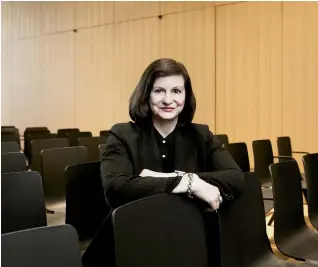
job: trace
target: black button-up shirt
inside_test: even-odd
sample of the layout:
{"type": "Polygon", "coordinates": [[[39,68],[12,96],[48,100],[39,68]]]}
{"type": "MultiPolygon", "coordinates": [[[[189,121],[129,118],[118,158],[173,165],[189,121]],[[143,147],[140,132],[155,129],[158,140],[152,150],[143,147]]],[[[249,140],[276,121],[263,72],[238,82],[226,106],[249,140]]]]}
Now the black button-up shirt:
{"type": "Polygon", "coordinates": [[[163,138],[159,132],[154,127],[155,136],[157,143],[161,159],[163,172],[167,173],[174,172],[174,168],[175,162],[174,157],[175,159],[175,139],[177,132],[177,128],[172,132],[165,138],[163,138]]]}

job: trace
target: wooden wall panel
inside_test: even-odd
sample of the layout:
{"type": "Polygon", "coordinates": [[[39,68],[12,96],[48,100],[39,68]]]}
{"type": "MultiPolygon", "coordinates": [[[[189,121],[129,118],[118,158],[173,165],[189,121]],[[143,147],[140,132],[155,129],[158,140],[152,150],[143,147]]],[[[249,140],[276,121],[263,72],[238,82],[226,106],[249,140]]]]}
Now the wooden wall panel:
{"type": "Polygon", "coordinates": [[[193,88],[197,102],[197,108],[194,120],[196,122],[208,124],[213,132],[215,128],[215,40],[215,12],[214,7],[209,8],[164,16],[161,22],[161,57],[167,57],[175,59],[183,63],[187,68],[192,81],[193,88]]]}
{"type": "Polygon", "coordinates": [[[44,123],[48,126],[50,130],[55,131],[59,128],[69,128],[77,126],[75,123],[75,100],[76,98],[74,84],[75,77],[74,72],[74,33],[71,32],[51,35],[47,35],[43,37],[42,51],[43,57],[41,60],[43,67],[41,74],[42,75],[43,83],[41,87],[41,97],[36,98],[41,102],[43,102],[43,109],[44,123]]]}
{"type": "Polygon", "coordinates": [[[237,142],[242,141],[247,143],[249,148],[251,163],[253,158],[251,146],[252,141],[258,139],[271,139],[274,151],[276,151],[276,137],[282,134],[282,95],[281,91],[282,85],[282,20],[281,3],[254,3],[250,2],[216,7],[216,21],[217,25],[216,34],[216,96],[217,124],[216,129],[218,133],[227,133],[231,142],[237,142]]]}
{"type": "Polygon", "coordinates": [[[76,76],[75,85],[76,102],[75,104],[76,126],[85,131],[92,131],[94,135],[99,135],[99,131],[103,129],[108,129],[113,125],[116,111],[119,108],[117,96],[113,86],[114,80],[114,62],[116,62],[114,55],[113,36],[114,26],[109,26],[101,27],[85,30],[81,30],[76,34],[75,41],[76,46],[75,51],[75,78],[76,76]]]}
{"type": "Polygon", "coordinates": [[[33,36],[41,34],[42,28],[41,9],[41,5],[37,2],[10,2],[11,8],[11,34],[12,38],[17,38],[33,36]]]}
{"type": "Polygon", "coordinates": [[[130,120],[128,112],[129,99],[139,80],[143,72],[150,63],[160,57],[160,46],[159,21],[156,17],[155,18],[147,19],[116,24],[114,27],[115,34],[114,35],[115,59],[113,63],[115,71],[115,77],[113,90],[115,97],[112,101],[117,103],[116,111],[114,115],[114,123],[124,121],[130,120]]]}
{"type": "Polygon", "coordinates": [[[110,1],[105,2],[101,1],[83,1],[79,2],[74,2],[75,10],[75,28],[83,28],[112,23],[114,20],[114,2],[110,1]]]}
{"type": "Polygon", "coordinates": [[[10,40],[11,38],[11,31],[12,33],[11,25],[12,21],[11,16],[11,3],[1,2],[1,40],[10,40]]]}
{"type": "Polygon", "coordinates": [[[203,8],[208,6],[212,4],[214,2],[200,1],[162,1],[161,4],[161,14],[178,13],[191,10],[203,8]]]}
{"type": "Polygon", "coordinates": [[[44,114],[44,109],[45,105],[44,101],[43,78],[43,58],[41,54],[42,46],[43,48],[42,38],[38,37],[39,38],[22,39],[13,40],[12,45],[12,54],[11,93],[11,124],[14,125],[20,129],[25,129],[25,127],[42,125],[45,123],[44,114]]]}
{"type": "MultiPolygon", "coordinates": [[[[283,2],[283,9],[284,19],[283,23],[284,27],[283,36],[283,65],[283,78],[283,134],[291,137],[293,149],[297,150],[313,152],[318,152],[318,78],[317,72],[318,68],[318,6],[318,2],[291,2],[293,3],[283,2]]],[[[296,157],[300,160],[302,157],[296,157]]]]}
{"type": "Polygon", "coordinates": [[[6,3],[2,2],[1,5],[1,124],[6,125],[10,124],[11,120],[11,7],[10,3],[6,3]]]}
{"type": "Polygon", "coordinates": [[[230,1],[161,1],[161,14],[166,15],[164,14],[178,13],[187,11],[200,9],[213,6],[222,5],[233,3],[237,3],[238,2],[230,1]]]}
{"type": "Polygon", "coordinates": [[[127,1],[115,1],[114,4],[114,10],[115,22],[125,21],[137,19],[153,17],[159,15],[160,13],[160,1],[131,1],[125,2],[127,1]]]}
{"type": "Polygon", "coordinates": [[[41,6],[42,20],[42,33],[51,33],[72,30],[75,28],[75,7],[74,9],[75,2],[43,2],[37,4],[41,6]]]}
{"type": "Polygon", "coordinates": [[[1,40],[1,123],[2,125],[6,125],[10,124],[11,120],[11,41],[9,40],[1,40]]]}
{"type": "Polygon", "coordinates": [[[231,142],[247,141],[252,162],[251,142],[256,139],[270,138],[276,152],[276,137],[282,135],[291,136],[294,149],[318,152],[317,140],[318,132],[315,122],[318,114],[317,105],[318,34],[317,29],[318,16],[317,3],[245,2],[219,6],[218,2],[157,2],[18,2],[2,3],[2,84],[2,123],[16,125],[21,128],[46,124],[54,131],[58,128],[75,126],[98,134],[98,130],[109,128],[115,123],[129,120],[128,111],[129,98],[145,68],[154,60],[161,57],[172,57],[184,63],[189,71],[198,103],[195,122],[206,123],[217,133],[228,133],[231,142]],[[74,33],[73,28],[88,28],[74,33]],[[158,14],[164,14],[162,21],[157,18],[158,14]],[[212,6],[216,5],[216,17],[212,6]],[[115,23],[104,27],[95,26],[115,23]]]}

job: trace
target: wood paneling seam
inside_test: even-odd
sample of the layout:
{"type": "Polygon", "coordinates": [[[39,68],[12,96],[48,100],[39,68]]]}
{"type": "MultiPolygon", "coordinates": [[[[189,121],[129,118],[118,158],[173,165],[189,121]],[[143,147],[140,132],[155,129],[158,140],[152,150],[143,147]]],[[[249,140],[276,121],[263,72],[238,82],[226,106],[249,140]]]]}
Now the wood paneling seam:
{"type": "Polygon", "coordinates": [[[281,125],[281,134],[284,135],[284,4],[281,0],[281,24],[282,30],[281,39],[282,37],[281,46],[281,76],[282,74],[281,81],[281,114],[282,118],[281,125]]]}
{"type": "Polygon", "coordinates": [[[214,25],[215,29],[214,34],[214,44],[215,42],[214,51],[214,68],[215,66],[214,73],[215,74],[214,81],[215,86],[214,91],[214,111],[215,109],[214,116],[214,124],[215,126],[214,133],[217,133],[217,55],[217,39],[216,41],[217,35],[217,11],[216,13],[217,6],[214,6],[214,21],[215,19],[214,25]]]}

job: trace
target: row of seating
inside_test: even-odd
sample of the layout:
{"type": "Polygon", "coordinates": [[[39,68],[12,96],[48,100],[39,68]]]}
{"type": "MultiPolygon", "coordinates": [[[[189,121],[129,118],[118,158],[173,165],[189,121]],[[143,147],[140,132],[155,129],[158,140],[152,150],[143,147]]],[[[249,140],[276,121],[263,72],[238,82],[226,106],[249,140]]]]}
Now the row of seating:
{"type": "MultiPolygon", "coordinates": [[[[47,127],[27,127],[25,130],[23,135],[24,139],[24,152],[27,158],[29,155],[30,141],[37,139],[56,138],[68,138],[70,146],[74,146],[78,145],[77,140],[78,137],[92,137],[92,132],[82,132],[77,128],[70,128],[58,129],[56,133],[51,133],[47,127]]],[[[7,142],[14,141],[18,143],[19,147],[21,147],[20,142],[20,137],[19,130],[14,126],[2,126],[1,129],[2,134],[2,138],[1,142],[7,142]]],[[[108,137],[110,131],[106,130],[100,130],[100,136],[108,137]]]]}
{"type": "MultiPolygon", "coordinates": [[[[279,156],[274,156],[270,140],[255,140],[252,144],[253,148],[255,172],[260,179],[261,185],[263,192],[263,199],[272,201],[275,212],[269,223],[270,225],[275,218],[274,233],[275,242],[279,250],[286,255],[294,258],[298,260],[306,260],[312,263],[317,263],[318,241],[318,234],[308,227],[304,219],[302,194],[304,191],[308,206],[309,221],[314,228],[318,229],[318,153],[310,154],[308,152],[298,151],[296,153],[304,154],[303,161],[305,171],[305,175],[301,175],[297,162],[292,156],[291,142],[289,137],[279,137],[277,141],[279,156]],[[279,162],[274,164],[274,158],[278,158],[279,162]],[[267,194],[264,198],[264,190],[267,190],[267,194]]],[[[225,143],[225,147],[243,171],[249,172],[250,168],[247,145],[242,142],[240,143],[225,143]]]]}
{"type": "MultiPolygon", "coordinates": [[[[254,158],[254,169],[260,178],[263,190],[265,194],[264,199],[267,200],[273,200],[272,192],[271,187],[271,176],[269,166],[274,163],[274,159],[277,158],[281,162],[293,160],[295,161],[294,157],[287,156],[287,152],[283,155],[275,156],[273,155],[273,151],[271,141],[267,139],[263,140],[256,140],[252,142],[254,158]]],[[[248,152],[246,143],[240,142],[242,143],[232,143],[225,145],[226,148],[243,171],[248,172],[250,171],[250,166],[248,152]]],[[[290,137],[282,137],[277,140],[281,145],[281,151],[287,151],[282,148],[287,147],[291,147],[290,137]]],[[[306,181],[304,178],[301,182],[304,195],[307,200],[307,186],[306,181]]],[[[273,220],[269,221],[269,225],[271,224],[273,220]]],[[[302,152],[307,155],[310,153],[302,152]]]]}
{"type": "Polygon", "coordinates": [[[55,209],[57,204],[61,204],[65,214],[65,223],[73,225],[77,231],[81,241],[94,237],[93,236],[110,210],[105,200],[100,174],[99,162],[87,162],[70,165],[65,168],[65,174],[54,176],[61,178],[61,181],[55,181],[54,185],[48,188],[48,181],[42,178],[38,172],[30,171],[3,173],[1,178],[2,194],[2,207],[1,211],[2,223],[1,232],[5,233],[47,225],[46,208],[55,209]],[[52,195],[54,195],[53,202],[52,206],[52,195]]]}
{"type": "MultiPolygon", "coordinates": [[[[269,173],[268,166],[274,161],[264,162],[262,155],[268,155],[272,154],[271,144],[269,140],[259,140],[253,142],[253,149],[258,147],[261,149],[254,149],[254,154],[262,156],[260,160],[255,164],[257,171],[260,176],[261,180],[266,180],[267,183],[270,179],[270,175],[269,173]],[[265,149],[270,148],[269,151],[265,149]],[[261,145],[255,145],[259,143],[261,145]],[[262,144],[265,143],[265,146],[262,144]]],[[[54,148],[67,146],[65,140],[55,140],[51,139],[49,140],[37,140],[33,141],[35,149],[34,153],[36,158],[34,164],[32,164],[32,157],[33,156],[29,157],[29,161],[31,169],[37,171],[42,175],[41,152],[43,149],[50,148],[54,148]]],[[[249,171],[249,162],[247,150],[245,143],[237,143],[228,145],[227,148],[231,153],[235,160],[247,158],[244,160],[239,162],[239,166],[241,167],[243,171],[249,171]],[[244,148],[246,152],[246,157],[241,157],[242,153],[244,153],[244,148]]],[[[97,148],[97,144],[93,144],[89,145],[84,143],[85,147],[89,148],[90,155],[88,161],[92,161],[99,160],[99,152],[97,148]]],[[[264,197],[264,203],[266,207],[265,210],[268,211],[273,207],[271,190],[263,189],[264,197]]],[[[65,129],[60,131],[59,130],[59,134],[79,134],[78,129],[65,129]]],[[[224,142],[228,142],[228,138],[227,135],[217,135],[218,138],[224,142]]],[[[43,130],[47,130],[46,126],[41,128],[36,128],[36,131],[43,130]]],[[[98,138],[94,139],[98,143],[103,143],[97,140],[98,138]]],[[[109,134],[106,130],[105,135],[109,134]]],[[[92,139],[85,139],[89,141],[92,139]]],[[[264,185],[264,182],[261,183],[264,185]]]]}
{"type": "MultiPolygon", "coordinates": [[[[308,152],[304,152],[292,151],[292,149],[290,137],[286,136],[277,138],[277,143],[279,155],[274,157],[271,142],[269,139],[259,140],[254,140],[252,143],[254,158],[254,168],[256,169],[251,170],[256,172],[260,178],[262,186],[262,190],[264,198],[265,211],[268,212],[273,208],[273,198],[271,186],[271,177],[269,169],[269,166],[274,163],[274,159],[278,159],[280,162],[288,160],[294,160],[291,153],[299,153],[308,154],[308,152]]],[[[229,143],[229,139],[227,135],[223,134],[224,135],[215,135],[230,153],[242,171],[247,172],[251,171],[249,159],[248,151],[246,143],[242,142],[234,143],[229,143]]],[[[303,179],[302,183],[303,193],[307,199],[307,188],[306,181],[303,179]]],[[[269,223],[270,226],[273,221],[274,216],[273,216],[269,223]]]]}
{"type": "MultiPolygon", "coordinates": [[[[74,173],[75,173],[73,177],[74,179],[73,183],[74,185],[74,181],[78,181],[78,178],[77,178],[80,174],[84,172],[84,169],[88,169],[85,167],[82,169],[78,169],[78,171],[74,171],[74,173]]],[[[99,181],[99,185],[98,185],[102,193],[102,188],[100,179],[99,168],[99,162],[96,162],[97,165],[96,166],[95,171],[96,169],[96,174],[98,174],[98,176],[97,180],[99,181]],[[97,169],[98,166],[98,171],[97,169]]],[[[83,192],[81,193],[85,192],[85,191],[89,185],[90,181],[89,179],[85,179],[85,181],[87,184],[86,183],[84,187],[82,183],[83,189],[84,190],[80,191],[78,190],[78,186],[77,189],[75,186],[74,190],[75,188],[74,192],[83,192]]],[[[304,251],[305,254],[307,253],[308,254],[308,250],[310,252],[309,254],[313,254],[309,256],[315,255],[315,253],[311,253],[313,252],[310,249],[310,245],[309,247],[307,243],[306,249],[305,247],[304,251]]],[[[74,202],[72,203],[76,204],[73,206],[78,208],[78,210],[73,214],[78,214],[80,210],[81,209],[79,205],[74,202]]],[[[127,258],[132,257],[133,262],[137,260],[133,258],[136,256],[132,255],[126,255],[127,258]]],[[[274,197],[276,201],[275,193],[275,187],[274,180],[273,181],[274,197]]],[[[127,246],[124,244],[127,244],[127,240],[122,240],[126,242],[123,243],[124,248],[125,247],[125,245],[127,250],[127,246]]],[[[296,258],[298,259],[307,260],[308,256],[304,255],[307,257],[303,257],[305,258],[296,258]]],[[[315,262],[315,257],[313,261],[312,258],[309,257],[309,259],[311,262],[315,262]]],[[[316,241],[312,242],[310,243],[317,246],[317,243],[315,243],[316,241]]],[[[70,167],[73,167],[81,165],[84,166],[81,164],[77,164],[70,167]]],[[[226,248],[222,247],[221,251],[226,251],[226,248]]],[[[226,209],[226,205],[224,208],[220,210],[220,213],[222,213],[222,210],[226,209]]],[[[271,172],[272,176],[271,175],[270,179],[274,179],[276,178],[273,178],[273,174],[271,172]]],[[[263,220],[264,218],[264,206],[263,208],[263,220]]],[[[65,174],[66,176],[67,170],[69,167],[66,168],[65,174]]],[[[76,185],[80,186],[81,184],[81,182],[80,182],[76,185]]],[[[222,225],[221,230],[225,228],[222,225]]],[[[271,266],[278,266],[278,265],[268,265],[271,266]]],[[[89,205],[87,205],[91,208],[93,206],[89,205]]],[[[297,213],[300,214],[299,210],[298,209],[297,213]]],[[[276,215],[275,220],[278,218],[277,215],[276,215]]],[[[127,227],[127,220],[126,218],[126,224],[125,224],[127,227]]],[[[318,177],[316,172],[315,177],[318,177]]],[[[269,169],[269,165],[267,165],[268,170],[269,169]]],[[[66,210],[68,205],[66,203],[66,210]]],[[[276,213],[275,214],[277,214],[276,207],[275,209],[276,213]]],[[[135,216],[136,214],[136,210],[134,212],[135,216]]],[[[104,197],[102,196],[103,201],[104,201],[104,197]]],[[[128,265],[121,265],[124,266],[130,266],[128,265]]],[[[283,164],[283,162],[278,163],[281,164],[283,164]]],[[[264,191],[263,193],[263,199],[264,197],[264,191]]],[[[80,193],[78,195],[80,199],[80,193]]],[[[303,213],[301,211],[301,213],[303,217],[303,213]]],[[[316,165],[318,165],[317,162],[316,160],[316,165]]],[[[281,179],[276,179],[277,180],[283,180],[281,179]]],[[[295,174],[296,172],[294,171],[293,173],[295,174]]],[[[94,231],[96,231],[96,226],[94,231]]],[[[86,172],[89,173],[90,173],[90,171],[86,172]]],[[[280,192],[281,191],[276,191],[276,192],[280,192]]],[[[188,262],[191,262],[189,259],[188,262]]],[[[250,266],[248,265],[243,265],[246,266],[250,266]]],[[[264,266],[265,265],[260,265],[260,266],[264,266]]],[[[101,145],[100,148],[101,149],[102,149],[101,145]]],[[[124,234],[123,237],[124,238],[125,238],[124,234]]],[[[135,266],[137,265],[133,265],[131,266],[135,266]]],[[[287,167],[291,168],[289,166],[287,167]]],[[[84,181],[84,180],[82,181],[83,183],[84,181]]],[[[97,203],[96,201],[95,205],[97,203]]],[[[234,205],[236,203],[235,201],[234,205]]],[[[151,260],[151,259],[152,258],[148,259],[151,260]]],[[[317,189],[316,192],[317,194],[317,189]]],[[[292,195],[291,193],[290,196],[292,195]]],[[[273,200],[273,195],[272,198],[273,200]]],[[[302,206],[302,201],[301,204],[302,206]]],[[[143,212],[145,211],[144,209],[143,212]]],[[[276,220],[275,223],[276,225],[276,220]]],[[[222,232],[221,235],[222,237],[222,232]]],[[[128,264],[127,261],[126,263],[128,264]]],[[[287,163],[289,164],[289,162],[287,163]]],[[[296,177],[295,175],[294,177],[296,177]]],[[[132,202],[131,204],[133,204],[132,202]]],[[[289,202],[288,204],[290,204],[289,202]]],[[[292,210],[294,210],[293,208],[292,210]]],[[[241,211],[239,212],[241,213],[241,211]]],[[[241,216],[243,215],[239,215],[241,216]]],[[[124,233],[126,233],[125,231],[124,233]]],[[[311,242],[307,242],[309,243],[311,242]]],[[[264,262],[262,263],[264,264],[264,262]]],[[[141,266],[143,266],[142,264],[141,266]]],[[[282,266],[284,266],[283,264],[282,266]]],[[[297,182],[297,179],[296,180],[297,182]]],[[[277,186],[276,187],[277,189],[277,186]]],[[[285,208],[286,210],[286,207],[285,208]]],[[[78,226],[77,227],[78,229],[78,226]]],[[[266,235],[266,232],[265,233],[266,235]]],[[[244,234],[245,236],[245,233],[244,234]]],[[[233,265],[233,262],[232,263],[233,265]]]]}
{"type": "MultiPolygon", "coordinates": [[[[67,147],[67,140],[62,138],[57,139],[52,139],[34,140],[34,144],[39,146],[33,151],[34,157],[31,166],[31,170],[39,173],[43,180],[43,185],[47,207],[58,205],[65,202],[65,169],[69,166],[86,162],[90,162],[92,161],[88,156],[88,152],[87,148],[83,146],[71,147],[67,147]]],[[[1,172],[3,173],[25,171],[27,170],[26,160],[24,154],[20,151],[15,153],[1,153],[2,165],[1,172]]],[[[99,162],[100,155],[103,148],[99,146],[97,148],[98,152],[97,159],[99,162]]]]}
{"type": "MultiPolygon", "coordinates": [[[[30,141],[28,162],[30,168],[39,169],[39,160],[42,150],[47,149],[54,148],[67,147],[71,147],[68,139],[64,138],[45,138],[41,139],[34,140],[30,141]]],[[[81,137],[77,138],[77,142],[76,146],[81,146],[86,147],[88,155],[88,161],[95,161],[99,160],[100,154],[98,147],[101,144],[106,144],[107,137],[103,136],[101,137],[81,137]]],[[[2,142],[1,153],[19,152],[20,148],[16,142],[10,141],[12,142],[2,142]]],[[[75,147],[74,142],[72,147],[75,147]]]]}
{"type": "MultiPolygon", "coordinates": [[[[109,209],[105,201],[102,186],[94,187],[89,183],[101,184],[99,162],[101,150],[99,146],[107,142],[108,131],[101,131],[101,137],[78,137],[83,135],[78,129],[67,129],[59,130],[56,138],[50,138],[53,134],[49,133],[46,127],[38,127],[29,131],[33,133],[24,134],[29,137],[28,143],[30,150],[29,149],[28,165],[24,154],[20,151],[19,146],[16,142],[6,142],[2,143],[2,152],[8,152],[1,155],[2,161],[2,173],[18,172],[33,171],[27,173],[38,173],[41,178],[41,185],[46,209],[40,211],[52,213],[57,210],[64,209],[65,219],[66,223],[70,222],[78,230],[81,240],[92,237],[96,231],[101,222],[106,216],[109,209]],[[77,146],[69,147],[69,141],[74,145],[81,145],[77,146]],[[97,212],[91,207],[96,207],[98,212],[97,212]],[[74,143],[76,137],[78,144],[74,143]],[[63,138],[66,135],[69,139],[63,138]],[[83,197],[87,196],[89,200],[83,197]]],[[[14,224],[10,224],[10,221],[16,221],[19,225],[21,222],[23,228],[28,228],[29,223],[26,220],[26,226],[19,220],[15,220],[11,218],[4,225],[2,233],[14,229],[19,229],[14,224]]],[[[8,206],[8,209],[4,209],[3,214],[7,210],[7,214],[12,214],[12,207],[8,206]]],[[[14,183],[10,186],[17,186],[20,180],[17,178],[16,184],[14,183]]],[[[28,203],[27,198],[23,203],[28,203]]],[[[38,223],[43,225],[43,220],[38,223]]],[[[83,133],[90,136],[92,134],[83,133]]],[[[14,174],[4,174],[9,176],[14,174]]],[[[15,196],[20,194],[11,194],[15,196]]],[[[14,182],[14,178],[10,180],[14,182]]]]}
{"type": "MultiPolygon", "coordinates": [[[[163,266],[172,267],[178,266],[197,267],[219,266],[215,263],[220,262],[222,267],[278,267],[314,266],[309,264],[288,262],[274,256],[266,232],[264,213],[261,188],[259,179],[255,173],[245,173],[245,189],[243,193],[233,204],[224,206],[216,213],[206,213],[194,202],[185,197],[165,194],[138,200],[118,208],[112,212],[116,252],[117,267],[133,267],[163,266]]],[[[34,267],[47,266],[81,266],[75,231],[68,225],[38,228],[2,235],[2,263],[4,267],[30,266],[34,267]]],[[[301,260],[310,261],[311,258],[317,258],[317,244],[314,250],[310,251],[307,258],[301,260]]]]}
{"type": "MultiPolygon", "coordinates": [[[[318,213],[314,214],[313,207],[317,212],[318,202],[312,206],[308,204],[308,209],[310,222],[315,228],[312,229],[308,227],[305,221],[303,207],[302,189],[301,184],[301,177],[298,166],[296,161],[288,161],[271,164],[270,169],[272,179],[274,202],[274,217],[275,221],[274,230],[274,238],[278,249],[287,256],[300,260],[318,264],[318,229],[317,218],[318,213]]],[[[318,200],[318,152],[317,154],[305,155],[315,161],[313,165],[307,166],[306,179],[315,183],[315,187],[308,187],[308,196],[312,194],[318,200]],[[313,176],[314,172],[317,175],[313,176]]]]}

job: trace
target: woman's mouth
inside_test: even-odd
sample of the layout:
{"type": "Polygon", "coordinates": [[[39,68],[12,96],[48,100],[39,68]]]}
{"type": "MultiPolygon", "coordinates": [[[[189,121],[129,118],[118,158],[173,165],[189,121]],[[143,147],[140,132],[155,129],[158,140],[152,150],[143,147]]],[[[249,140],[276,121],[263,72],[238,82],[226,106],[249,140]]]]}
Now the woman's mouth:
{"type": "Polygon", "coordinates": [[[162,110],[166,112],[171,112],[176,108],[172,108],[168,107],[170,108],[166,107],[164,108],[159,108],[162,110]]]}

